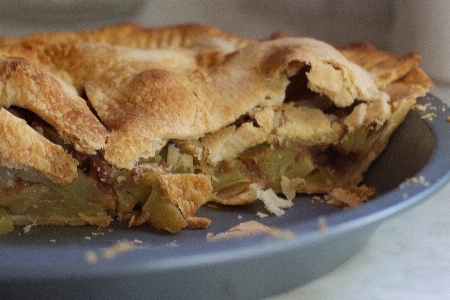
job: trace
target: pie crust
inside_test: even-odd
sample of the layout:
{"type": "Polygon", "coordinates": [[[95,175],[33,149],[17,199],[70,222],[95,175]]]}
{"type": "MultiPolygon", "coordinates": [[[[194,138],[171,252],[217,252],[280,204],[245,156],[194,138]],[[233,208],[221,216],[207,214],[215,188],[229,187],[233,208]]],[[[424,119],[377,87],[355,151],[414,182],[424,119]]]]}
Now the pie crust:
{"type": "Polygon", "coordinates": [[[266,39],[252,40],[208,26],[189,24],[158,28],[143,28],[134,24],[121,24],[98,29],[75,32],[39,33],[19,38],[11,37],[0,38],[0,155],[0,231],[10,231],[13,225],[82,225],[106,226],[116,217],[132,226],[148,223],[159,229],[176,232],[184,228],[206,228],[212,220],[194,216],[199,207],[209,202],[231,205],[243,205],[258,200],[277,202],[273,195],[284,195],[290,202],[297,193],[343,195],[365,201],[375,192],[370,187],[360,186],[365,171],[386,146],[390,136],[404,119],[419,97],[424,96],[433,84],[419,66],[421,59],[417,54],[398,55],[378,50],[368,44],[362,43],[336,48],[321,41],[278,33],[266,39]],[[28,198],[32,190],[37,194],[33,201],[28,198]]]}

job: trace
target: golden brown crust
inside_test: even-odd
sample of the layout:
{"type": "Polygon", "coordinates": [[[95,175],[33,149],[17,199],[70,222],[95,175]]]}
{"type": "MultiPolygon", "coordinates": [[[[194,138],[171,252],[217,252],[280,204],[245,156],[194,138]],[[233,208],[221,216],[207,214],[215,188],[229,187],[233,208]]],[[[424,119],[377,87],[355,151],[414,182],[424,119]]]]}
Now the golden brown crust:
{"type": "MultiPolygon", "coordinates": [[[[159,28],[142,28],[133,24],[120,24],[114,26],[80,32],[35,34],[21,38],[0,38],[0,107],[19,106],[34,112],[56,129],[62,138],[82,153],[93,154],[100,150],[106,161],[114,167],[132,170],[141,158],[153,158],[168,142],[193,139],[204,152],[194,158],[200,161],[195,170],[210,173],[221,161],[236,159],[246,149],[265,143],[273,147],[295,146],[312,152],[334,146],[359,128],[371,128],[373,137],[357,155],[342,168],[336,167],[325,181],[306,180],[302,177],[287,179],[276,192],[286,192],[290,200],[294,192],[327,193],[336,188],[344,195],[361,182],[363,174],[386,146],[390,136],[403,120],[418,96],[423,96],[433,84],[418,66],[420,58],[417,54],[395,55],[378,50],[367,44],[356,44],[338,49],[314,39],[293,37],[281,33],[264,40],[248,40],[237,35],[225,33],[216,28],[191,24],[159,28]],[[287,88],[297,74],[305,75],[305,87],[313,100],[326,99],[333,111],[327,111],[315,103],[310,107],[299,99],[285,101],[287,88]]],[[[138,225],[147,222],[173,232],[185,227],[206,228],[211,220],[193,216],[198,208],[211,198],[211,176],[195,174],[165,174],[167,161],[159,161],[163,174],[157,175],[158,185],[149,196],[167,201],[155,207],[150,200],[142,204],[142,214],[130,216],[130,224],[138,225]],[[177,224],[167,227],[164,220],[157,221],[151,213],[167,204],[167,214],[177,215],[177,224]]],[[[76,174],[76,162],[62,148],[51,143],[4,109],[0,113],[0,120],[4,144],[0,143],[3,166],[17,168],[33,168],[60,184],[69,183],[76,174]],[[19,132],[13,132],[11,124],[18,127],[19,132]],[[14,152],[17,143],[23,151],[14,152]]],[[[214,201],[237,206],[255,201],[266,188],[258,179],[248,185],[218,193],[214,201]]],[[[99,220],[82,214],[75,219],[66,220],[71,224],[91,223],[95,225],[108,225],[109,217],[106,213],[99,220]]]]}
{"type": "MultiPolygon", "coordinates": [[[[165,144],[166,135],[161,127],[170,128],[169,137],[176,137],[208,132],[201,123],[194,124],[187,134],[180,133],[178,128],[185,128],[188,111],[183,112],[182,108],[196,102],[190,84],[176,84],[180,77],[167,71],[178,69],[191,71],[197,62],[196,49],[200,49],[198,54],[204,61],[210,52],[223,58],[225,54],[251,43],[237,35],[225,33],[216,28],[191,24],[170,27],[145,29],[133,24],[121,24],[115,26],[75,33],[62,33],[36,34],[28,36],[15,43],[9,40],[3,51],[9,54],[25,57],[44,69],[54,71],[61,79],[74,86],[80,94],[86,88],[91,101],[104,123],[113,131],[105,151],[111,163],[117,166],[131,168],[139,157],[148,157],[165,144]],[[134,105],[135,97],[141,97],[138,93],[152,90],[152,87],[142,86],[149,81],[157,78],[158,84],[165,84],[169,81],[174,82],[173,92],[180,94],[184,91],[187,98],[191,94],[192,101],[183,101],[179,107],[182,97],[176,96],[179,101],[166,108],[153,105],[152,110],[156,107],[161,114],[170,116],[174,123],[145,121],[148,107],[142,110],[134,105]],[[120,80],[131,81],[131,86],[119,87],[104,86],[105,81],[109,83],[120,80]],[[125,140],[135,151],[129,155],[129,149],[122,149],[125,140]],[[164,47],[164,51],[153,50],[139,51],[131,48],[154,49],[164,47]],[[129,103],[118,111],[114,109],[115,105],[129,103]],[[151,132],[150,140],[145,136],[147,132],[151,132]],[[123,118],[121,112],[125,112],[129,117],[123,118]],[[121,132],[128,132],[127,136],[122,136],[121,132]],[[194,48],[190,51],[179,48],[194,48]],[[119,94],[119,99],[110,93],[119,94]],[[127,45],[126,49],[116,46],[127,45]],[[177,120],[181,116],[181,125],[177,120]],[[102,95],[102,89],[107,95],[102,95]],[[122,95],[128,95],[124,100],[122,95]],[[144,132],[144,139],[140,138],[144,132]]],[[[203,103],[197,103],[195,108],[201,119],[206,115],[203,103]]],[[[180,80],[185,82],[190,79],[185,76],[180,80]]],[[[156,101],[164,101],[165,97],[156,101]]]]}
{"type": "Polygon", "coordinates": [[[41,43],[56,44],[61,43],[84,42],[104,43],[112,45],[123,46],[134,48],[147,49],[172,48],[190,48],[195,46],[200,43],[210,44],[219,40],[224,43],[222,49],[227,49],[227,52],[232,52],[253,42],[252,40],[246,39],[236,34],[227,33],[213,26],[206,26],[192,23],[169,26],[144,28],[136,24],[130,23],[124,23],[95,29],[86,30],[75,32],[56,32],[31,34],[21,38],[9,37],[4,37],[0,38],[0,46],[6,47],[36,43],[41,43]]]}
{"type": "Polygon", "coordinates": [[[20,58],[5,58],[0,57],[0,79],[2,83],[0,87],[0,106],[7,108],[13,105],[22,107],[34,112],[50,124],[55,127],[63,139],[71,142],[77,150],[86,153],[93,154],[97,150],[103,148],[108,134],[106,130],[91,112],[83,99],[79,97],[74,89],[60,80],[56,77],[41,70],[27,60],[20,58]]]}
{"type": "MultiPolygon", "coordinates": [[[[231,124],[240,116],[258,107],[277,107],[282,103],[289,77],[307,65],[308,87],[314,91],[326,95],[338,106],[349,106],[356,100],[386,102],[387,96],[379,91],[364,71],[348,61],[334,48],[324,43],[308,38],[287,38],[272,39],[256,42],[247,40],[235,35],[225,34],[216,28],[189,24],[180,26],[145,29],[132,24],[122,24],[96,30],[67,33],[36,34],[24,38],[18,43],[8,42],[3,50],[26,57],[44,68],[55,70],[61,79],[75,86],[79,93],[85,89],[91,104],[102,121],[111,132],[105,147],[105,158],[116,167],[131,169],[139,158],[152,156],[170,139],[181,139],[198,138],[231,124]],[[207,48],[213,52],[232,53],[205,69],[198,69],[197,53],[203,53],[207,48]],[[144,50],[138,51],[132,48],[164,48],[164,50],[144,50]],[[184,51],[178,48],[191,48],[184,51]]],[[[385,105],[373,105],[387,111],[374,111],[366,114],[376,114],[381,124],[390,115],[385,105]]],[[[259,144],[268,136],[270,128],[262,133],[259,144]]],[[[293,123],[288,121],[286,127],[293,123]]]]}
{"type": "MultiPolygon", "coordinates": [[[[360,68],[346,61],[337,50],[320,42],[308,39],[291,38],[287,40],[266,41],[251,45],[236,52],[225,59],[221,64],[205,70],[192,71],[188,68],[175,70],[155,63],[154,68],[143,70],[139,67],[115,70],[99,78],[88,81],[85,86],[87,94],[95,110],[111,132],[108,142],[105,147],[105,158],[112,164],[120,168],[132,168],[139,158],[150,156],[162,147],[165,140],[198,138],[231,124],[239,117],[258,107],[279,107],[284,100],[286,87],[289,83],[288,74],[297,72],[305,65],[311,66],[308,75],[310,88],[317,92],[326,94],[339,106],[350,106],[356,99],[368,101],[379,101],[386,103],[388,96],[377,89],[368,75],[360,68]],[[336,84],[330,85],[330,81],[336,84]]],[[[388,117],[389,111],[378,114],[381,123],[388,117]]],[[[133,57],[129,61],[128,66],[133,65],[133,57]]]]}
{"type": "Polygon", "coordinates": [[[102,120],[112,132],[105,149],[105,158],[114,165],[121,168],[131,168],[138,159],[146,156],[145,151],[154,150],[149,147],[154,144],[161,145],[160,140],[199,138],[207,133],[216,131],[233,122],[241,115],[259,105],[270,102],[277,104],[282,103],[284,90],[288,82],[286,77],[269,87],[258,75],[251,72],[236,72],[237,65],[241,63],[244,58],[238,57],[234,60],[230,60],[209,73],[200,70],[195,72],[188,70],[181,70],[177,71],[161,67],[136,71],[130,74],[123,72],[116,74],[110,73],[116,80],[105,77],[86,83],[86,91],[94,108],[102,120]],[[123,140],[136,141],[125,148],[123,140]],[[248,84],[254,85],[255,89],[247,89],[248,84]],[[139,135],[142,140],[135,139],[139,135]]]}
{"type": "Polygon", "coordinates": [[[50,142],[26,124],[26,122],[10,113],[6,110],[2,108],[0,111],[0,149],[1,165],[11,168],[22,169],[31,168],[46,175],[48,177],[60,184],[66,184],[72,181],[77,175],[77,161],[65,152],[63,148],[50,142]]]}
{"type": "Polygon", "coordinates": [[[285,71],[290,75],[297,73],[299,69],[306,65],[312,67],[307,73],[308,81],[308,88],[316,92],[327,95],[337,106],[342,107],[351,105],[355,99],[364,100],[371,100],[386,97],[379,91],[363,69],[350,63],[333,47],[323,42],[309,38],[281,38],[264,42],[260,42],[271,48],[271,51],[265,51],[266,58],[260,62],[261,73],[269,77],[276,76],[281,72],[285,71]]]}
{"type": "Polygon", "coordinates": [[[369,72],[377,85],[381,89],[383,89],[393,82],[404,76],[414,68],[418,66],[421,63],[422,59],[417,53],[410,53],[403,55],[398,55],[376,49],[375,47],[367,43],[355,43],[343,47],[339,49],[344,56],[351,61],[359,65],[369,72]]]}
{"type": "Polygon", "coordinates": [[[172,202],[174,204],[179,208],[183,217],[187,222],[189,228],[207,228],[212,221],[206,218],[193,217],[201,205],[205,204],[208,201],[212,191],[211,186],[211,176],[192,174],[166,174],[159,176],[159,181],[164,192],[172,202]]]}
{"type": "Polygon", "coordinates": [[[336,185],[344,187],[349,186],[354,186],[361,182],[363,174],[367,171],[370,165],[380,154],[385,149],[392,134],[404,120],[409,112],[416,103],[416,99],[425,95],[433,85],[429,77],[420,69],[417,66],[421,59],[417,54],[407,54],[402,56],[378,50],[369,44],[361,43],[344,47],[342,51],[347,58],[367,69],[374,80],[390,97],[389,104],[392,109],[392,115],[377,133],[378,138],[373,140],[372,145],[367,145],[368,150],[357,159],[347,166],[345,172],[342,176],[340,182],[336,185]]]}
{"type": "MultiPolygon", "coordinates": [[[[0,38],[0,52],[18,56],[25,57],[38,64],[65,70],[69,69],[74,65],[80,65],[80,58],[70,59],[70,52],[73,44],[94,44],[115,46],[146,50],[157,49],[190,49],[195,53],[194,57],[201,66],[208,66],[220,63],[226,55],[255,42],[235,34],[226,33],[215,27],[192,24],[187,24],[163,27],[144,28],[135,24],[125,23],[92,30],[87,30],[76,32],[57,32],[32,34],[21,38],[7,37],[0,38]]],[[[85,70],[79,69],[75,72],[86,72],[85,70]]],[[[103,56],[102,60],[108,59],[108,56],[103,56]]],[[[72,76],[80,77],[72,72],[72,76]]]]}

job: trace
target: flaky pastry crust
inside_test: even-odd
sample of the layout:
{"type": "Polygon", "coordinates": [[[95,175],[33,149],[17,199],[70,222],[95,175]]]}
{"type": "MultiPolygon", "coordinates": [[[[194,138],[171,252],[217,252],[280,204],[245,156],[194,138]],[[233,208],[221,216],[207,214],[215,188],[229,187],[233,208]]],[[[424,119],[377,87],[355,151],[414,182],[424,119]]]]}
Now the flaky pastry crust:
{"type": "Polygon", "coordinates": [[[23,169],[32,168],[54,180],[60,184],[66,184],[72,181],[77,175],[77,161],[65,152],[63,148],[50,142],[26,124],[24,120],[17,117],[2,108],[0,111],[0,149],[1,165],[11,168],[23,169]]]}
{"type": "MultiPolygon", "coordinates": [[[[0,37],[0,155],[3,167],[35,171],[44,175],[60,185],[69,185],[76,179],[99,193],[96,213],[76,212],[69,221],[56,218],[50,224],[75,224],[108,225],[114,201],[119,215],[133,226],[146,223],[174,233],[183,228],[206,228],[211,220],[194,216],[200,206],[210,201],[230,205],[253,203],[260,195],[283,193],[291,200],[295,192],[346,195],[361,183],[363,174],[384,149],[392,133],[402,122],[418,97],[425,95],[432,85],[428,77],[418,66],[421,60],[417,54],[395,55],[362,43],[336,48],[315,39],[276,34],[266,39],[252,40],[211,27],[192,24],[155,28],[143,28],[134,24],[121,24],[93,30],[34,34],[20,38],[0,37]],[[45,128],[54,127],[59,138],[48,136],[12,113],[15,106],[30,111],[43,120],[45,128]],[[289,166],[276,165],[285,156],[271,157],[271,153],[286,153],[288,163],[301,167],[305,172],[290,171],[291,179],[285,176],[289,166]],[[363,141],[363,146],[345,144],[353,139],[363,141]],[[221,175],[230,181],[224,184],[218,179],[221,175]]],[[[355,201],[365,201],[369,194],[359,197],[355,201]]],[[[13,218],[24,220],[27,216],[18,215],[13,218]]]]}

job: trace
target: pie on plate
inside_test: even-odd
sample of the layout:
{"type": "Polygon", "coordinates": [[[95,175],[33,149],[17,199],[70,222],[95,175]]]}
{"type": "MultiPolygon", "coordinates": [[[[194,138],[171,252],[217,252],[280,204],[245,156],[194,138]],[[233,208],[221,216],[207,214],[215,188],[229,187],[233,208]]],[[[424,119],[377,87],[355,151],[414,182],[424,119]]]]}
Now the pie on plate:
{"type": "Polygon", "coordinates": [[[352,208],[369,199],[375,189],[361,184],[364,173],[385,148],[391,135],[416,103],[416,98],[424,96],[433,83],[418,66],[422,60],[418,54],[395,55],[362,43],[336,48],[318,40],[277,33],[265,39],[253,40],[212,27],[190,24],[159,28],[145,28],[132,24],[120,24],[99,29],[76,32],[39,33],[19,38],[11,37],[0,38],[0,233],[13,231],[15,225],[77,225],[108,226],[114,217],[135,227],[147,223],[156,228],[174,233],[186,228],[207,228],[213,220],[195,215],[199,207],[213,203],[225,205],[243,205],[262,200],[268,212],[279,215],[292,205],[296,193],[325,194],[331,204],[352,208]]]}

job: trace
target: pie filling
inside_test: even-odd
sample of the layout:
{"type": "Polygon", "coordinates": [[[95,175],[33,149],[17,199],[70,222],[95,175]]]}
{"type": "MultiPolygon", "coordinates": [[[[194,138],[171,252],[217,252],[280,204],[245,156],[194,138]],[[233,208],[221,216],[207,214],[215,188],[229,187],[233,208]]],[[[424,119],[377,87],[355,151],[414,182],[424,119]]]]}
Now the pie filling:
{"type": "MultiPolygon", "coordinates": [[[[345,165],[358,160],[358,156],[365,154],[376,141],[378,130],[374,127],[362,126],[351,131],[344,129],[342,122],[352,111],[354,107],[338,108],[327,98],[300,86],[298,78],[292,78],[287,90],[285,103],[274,114],[275,123],[281,126],[289,111],[306,109],[323,112],[325,117],[338,128],[332,141],[310,143],[296,138],[280,138],[271,133],[278,129],[276,124],[263,142],[247,148],[230,158],[213,163],[208,157],[207,137],[188,140],[171,140],[153,157],[140,160],[132,170],[114,168],[104,159],[101,153],[90,155],[79,152],[59,138],[55,129],[32,112],[18,107],[10,107],[8,111],[26,120],[31,127],[51,141],[60,145],[78,161],[78,176],[69,184],[59,185],[33,169],[22,170],[0,167],[0,233],[13,230],[13,224],[78,225],[108,226],[114,216],[132,226],[148,223],[157,228],[174,233],[184,228],[205,228],[210,224],[210,220],[193,216],[199,207],[209,201],[230,205],[243,205],[257,200],[257,191],[271,189],[275,192],[292,198],[292,191],[302,191],[308,193],[326,193],[338,186],[345,165]],[[182,191],[178,193],[169,187],[176,183],[182,191]]],[[[253,115],[240,116],[230,127],[235,132],[244,126],[258,129],[260,125],[253,115]]]]}

